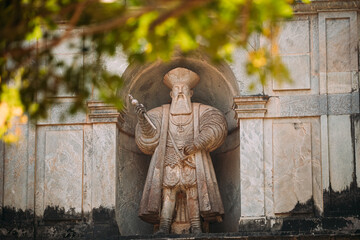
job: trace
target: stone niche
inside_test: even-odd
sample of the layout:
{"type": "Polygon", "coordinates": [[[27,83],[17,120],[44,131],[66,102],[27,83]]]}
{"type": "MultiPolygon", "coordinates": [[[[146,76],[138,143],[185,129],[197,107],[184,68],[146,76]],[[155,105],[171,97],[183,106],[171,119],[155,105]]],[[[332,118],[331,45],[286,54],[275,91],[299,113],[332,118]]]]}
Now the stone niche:
{"type": "MultiPolygon", "coordinates": [[[[240,214],[239,187],[239,140],[237,126],[232,107],[233,103],[233,96],[238,95],[238,88],[235,76],[227,64],[214,65],[203,56],[184,57],[180,56],[167,63],[156,62],[150,65],[130,65],[123,74],[125,78],[125,86],[121,95],[126,96],[130,93],[137,99],[146,106],[148,110],[166,103],[170,103],[170,91],[163,83],[163,76],[173,68],[182,67],[187,68],[197,73],[200,77],[200,82],[194,89],[193,102],[198,102],[213,106],[222,111],[227,120],[229,131],[226,142],[212,154],[213,161],[225,210],[224,222],[210,225],[210,232],[220,232],[237,231],[240,214]]],[[[134,130],[137,120],[133,108],[130,104],[128,99],[125,99],[127,112],[124,117],[124,121],[119,130],[119,156],[117,161],[118,165],[116,217],[120,231],[123,235],[144,234],[149,234],[153,232],[153,226],[142,221],[138,216],[138,210],[151,156],[145,155],[136,147],[134,136],[134,130]]]]}

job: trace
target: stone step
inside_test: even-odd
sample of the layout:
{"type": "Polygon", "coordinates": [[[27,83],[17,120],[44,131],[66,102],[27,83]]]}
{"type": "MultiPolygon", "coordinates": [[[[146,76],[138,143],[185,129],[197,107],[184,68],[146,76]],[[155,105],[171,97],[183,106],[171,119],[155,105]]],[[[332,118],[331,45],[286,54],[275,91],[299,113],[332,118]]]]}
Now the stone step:
{"type": "Polygon", "coordinates": [[[196,235],[192,234],[186,234],[180,235],[176,234],[172,234],[160,236],[154,235],[137,235],[123,236],[119,237],[119,240],[142,239],[152,239],[163,240],[167,239],[188,240],[215,240],[219,239],[244,240],[278,240],[324,240],[360,240],[360,233],[352,234],[324,234],[318,235],[314,234],[294,235],[273,235],[261,233],[253,233],[250,235],[246,235],[238,233],[204,233],[196,235]]]}

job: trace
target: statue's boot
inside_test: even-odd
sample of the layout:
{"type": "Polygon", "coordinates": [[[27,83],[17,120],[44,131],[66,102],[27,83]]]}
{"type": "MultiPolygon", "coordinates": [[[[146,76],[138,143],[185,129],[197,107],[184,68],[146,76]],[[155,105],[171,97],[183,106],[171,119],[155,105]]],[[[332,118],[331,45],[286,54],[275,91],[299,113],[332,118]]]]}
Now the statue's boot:
{"type": "Polygon", "coordinates": [[[190,221],[192,232],[193,233],[197,234],[202,233],[201,224],[200,217],[198,216],[196,217],[194,217],[190,219],[190,221]]]}
{"type": "Polygon", "coordinates": [[[169,234],[170,227],[175,206],[176,192],[175,190],[168,188],[164,188],[163,191],[163,206],[161,212],[159,230],[155,234],[159,235],[164,234],[169,234]]]}
{"type": "Polygon", "coordinates": [[[197,234],[202,233],[200,217],[199,205],[198,198],[197,189],[196,187],[192,187],[192,188],[187,189],[187,200],[189,217],[191,226],[192,232],[193,233],[197,234]]]}
{"type": "Polygon", "coordinates": [[[169,218],[162,218],[160,219],[160,223],[159,230],[154,234],[156,235],[160,235],[169,234],[170,227],[171,221],[171,219],[169,218]]]}

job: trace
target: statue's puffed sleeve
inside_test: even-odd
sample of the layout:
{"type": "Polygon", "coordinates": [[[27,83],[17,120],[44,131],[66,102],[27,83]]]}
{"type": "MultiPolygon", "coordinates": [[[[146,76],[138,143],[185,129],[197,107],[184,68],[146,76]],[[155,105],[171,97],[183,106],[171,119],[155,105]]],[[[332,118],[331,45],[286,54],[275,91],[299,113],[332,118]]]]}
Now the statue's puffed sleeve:
{"type": "Polygon", "coordinates": [[[149,117],[156,127],[157,129],[153,129],[150,125],[143,121],[147,121],[144,117],[143,119],[140,118],[137,125],[136,124],[135,133],[135,139],[136,143],[142,152],[149,155],[153,154],[159,142],[161,126],[162,112],[161,106],[160,108],[156,108],[149,111],[147,113],[149,117]]]}
{"type": "Polygon", "coordinates": [[[209,152],[213,151],[217,148],[224,142],[227,135],[227,124],[226,120],[224,116],[218,109],[208,106],[201,105],[200,112],[200,132],[198,137],[194,139],[194,144],[197,149],[203,149],[209,152]]]}

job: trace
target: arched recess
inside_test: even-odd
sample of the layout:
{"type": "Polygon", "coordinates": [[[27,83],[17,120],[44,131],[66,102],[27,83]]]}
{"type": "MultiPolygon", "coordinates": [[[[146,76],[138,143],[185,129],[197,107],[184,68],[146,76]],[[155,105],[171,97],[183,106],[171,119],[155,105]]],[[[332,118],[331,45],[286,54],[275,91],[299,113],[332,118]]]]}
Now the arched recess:
{"type": "MultiPolygon", "coordinates": [[[[149,109],[171,102],[170,91],[163,83],[163,76],[172,69],[179,67],[187,68],[197,73],[200,77],[200,82],[194,89],[193,101],[213,106],[223,112],[227,120],[229,133],[226,142],[212,154],[220,189],[223,199],[225,210],[234,211],[233,204],[224,203],[231,196],[239,193],[238,186],[234,186],[232,189],[226,188],[230,181],[232,185],[239,185],[239,172],[234,171],[233,175],[229,176],[227,168],[238,168],[239,156],[238,152],[239,140],[235,115],[233,109],[233,97],[239,95],[238,83],[230,67],[224,62],[214,64],[204,55],[199,54],[185,57],[181,56],[173,58],[170,62],[157,62],[150,64],[131,64],[123,74],[124,86],[118,96],[126,96],[130,93],[149,109]]],[[[150,156],[143,155],[135,145],[134,136],[134,130],[137,120],[129,99],[125,98],[125,107],[124,123],[120,126],[119,139],[120,145],[118,164],[117,219],[120,231],[123,235],[152,233],[151,226],[144,223],[136,216],[150,160],[150,156]]],[[[238,221],[237,215],[230,217],[231,213],[226,214],[224,223],[214,227],[214,231],[237,231],[238,221]]]]}

